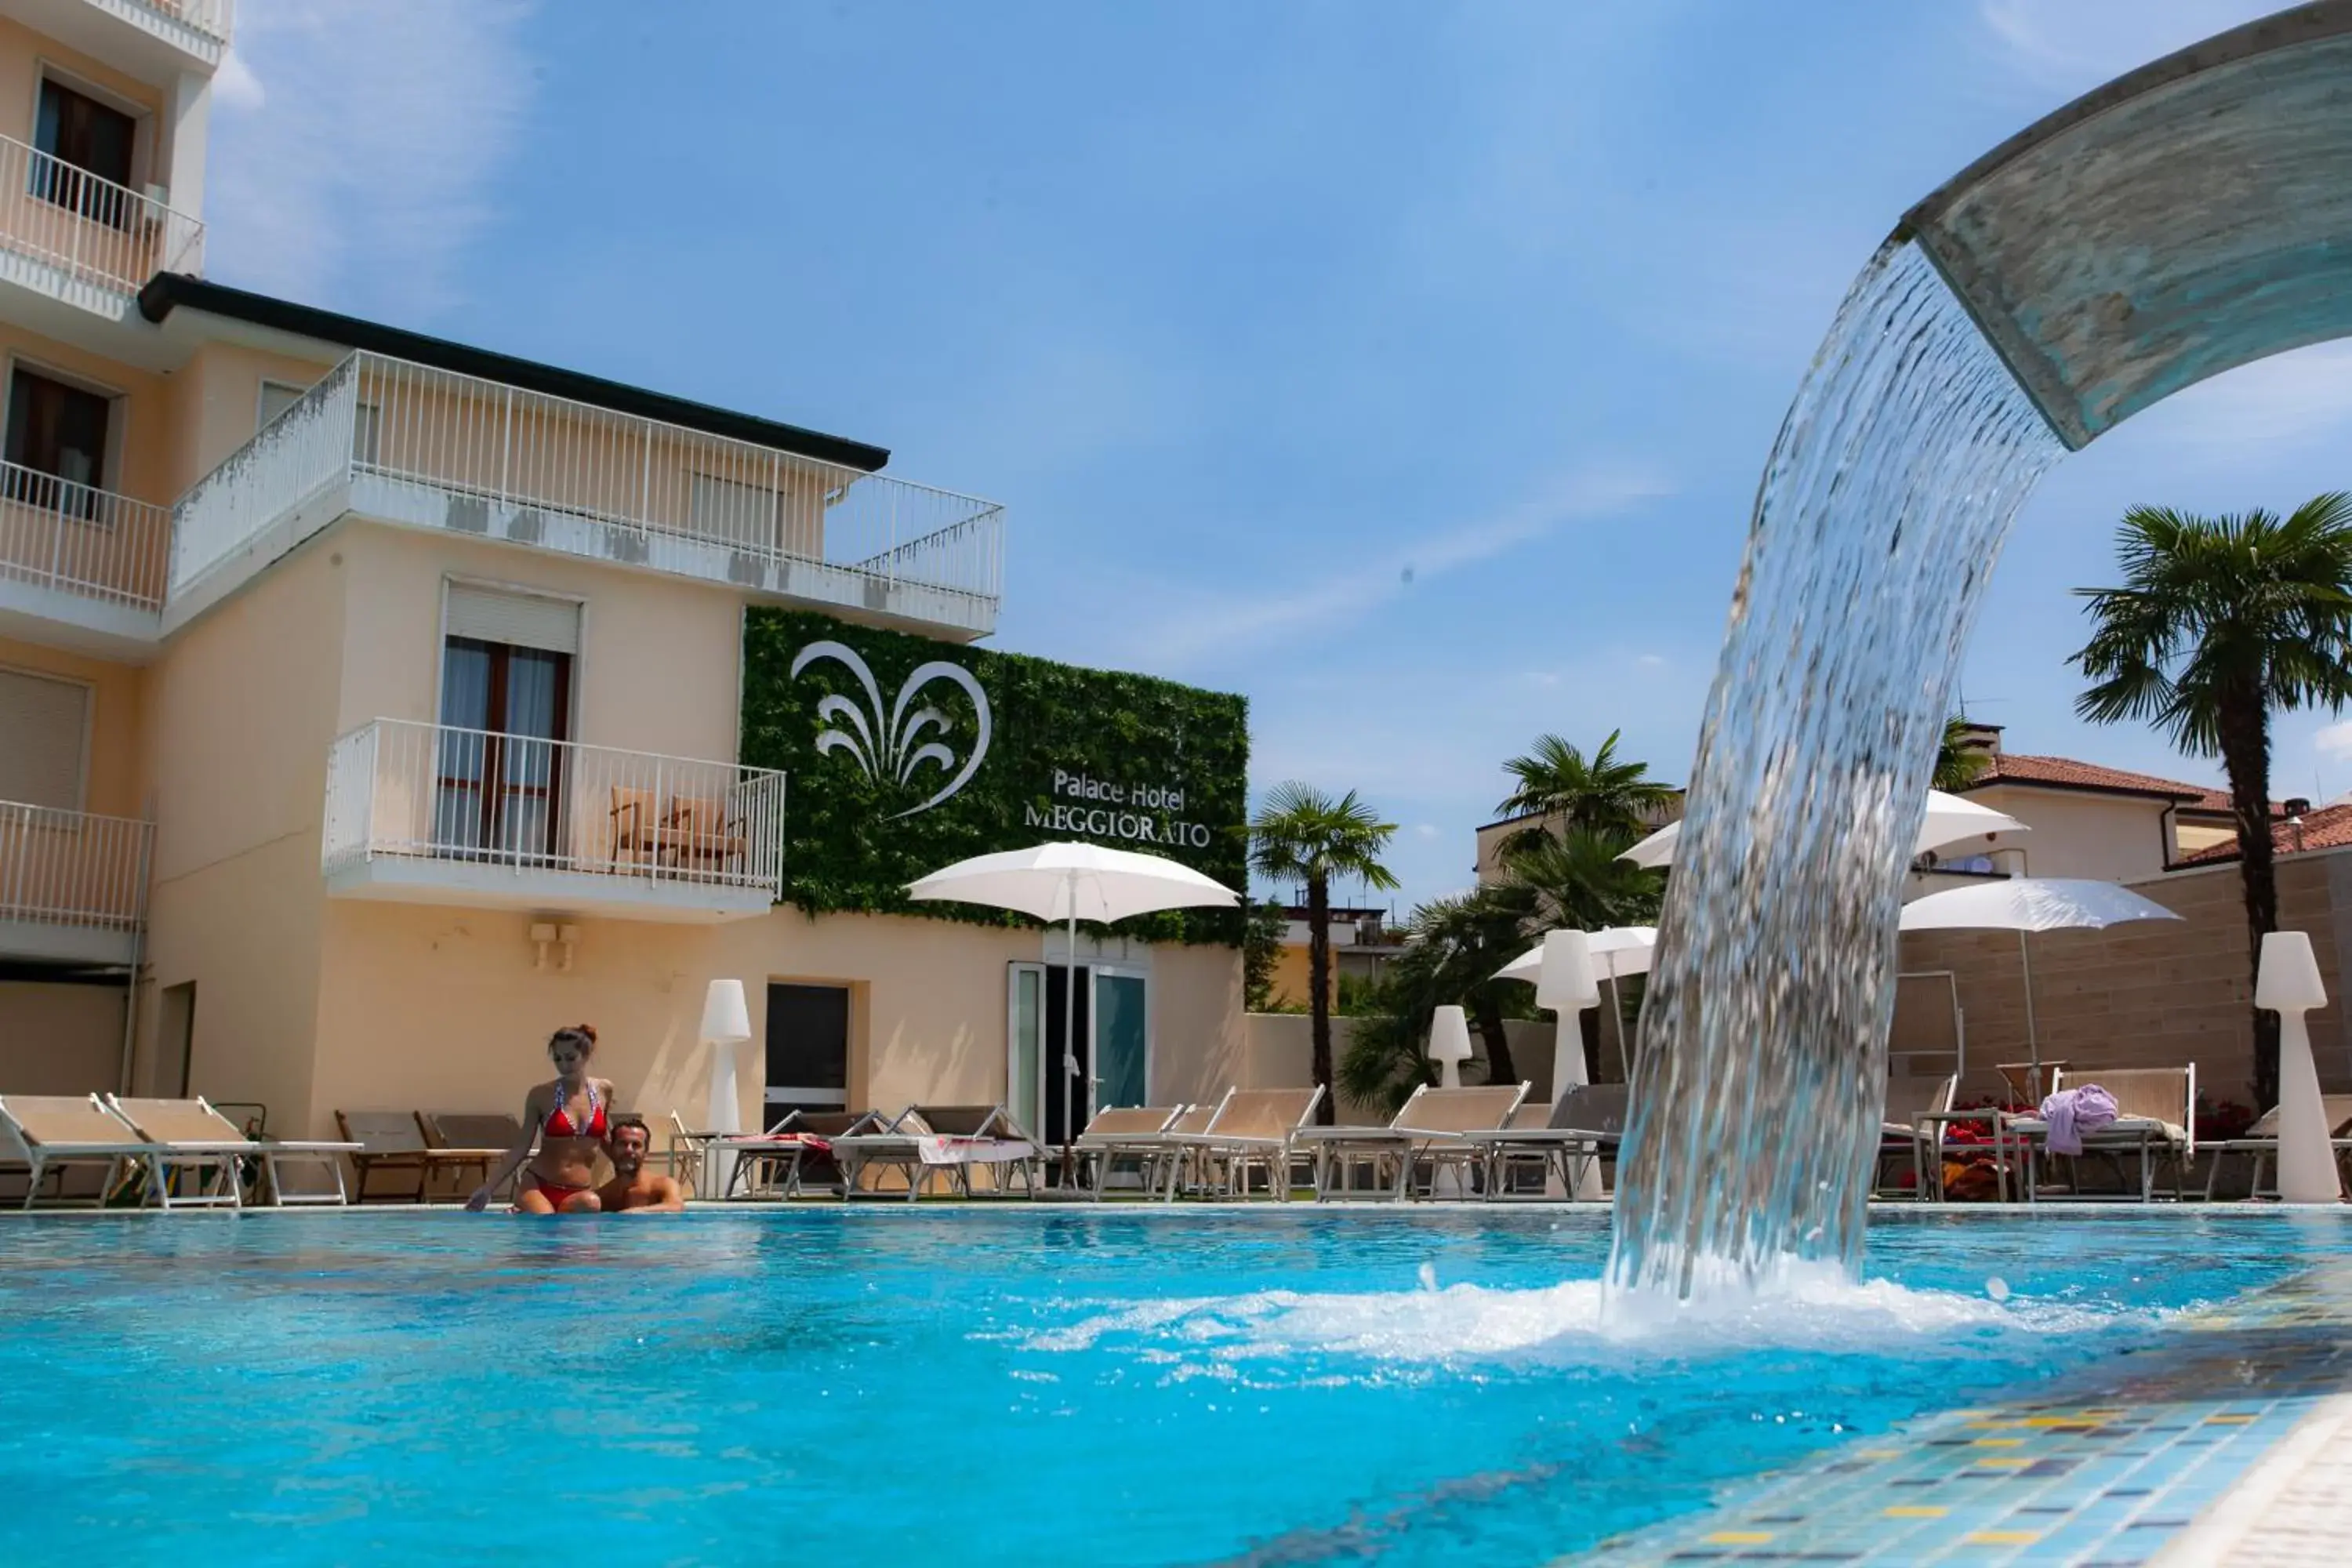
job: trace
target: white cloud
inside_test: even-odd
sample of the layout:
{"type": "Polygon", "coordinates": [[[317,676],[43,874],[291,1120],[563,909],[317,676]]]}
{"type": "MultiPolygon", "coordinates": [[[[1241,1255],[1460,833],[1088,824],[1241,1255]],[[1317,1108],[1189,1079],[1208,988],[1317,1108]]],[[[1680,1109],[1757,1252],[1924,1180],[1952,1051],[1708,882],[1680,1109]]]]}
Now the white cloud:
{"type": "Polygon", "coordinates": [[[1135,655],[1153,668],[1340,627],[1408,591],[1413,584],[1494,559],[1572,522],[1621,513],[1671,492],[1672,486],[1653,469],[1592,467],[1551,485],[1542,496],[1482,522],[1444,527],[1363,567],[1337,573],[1308,568],[1313,575],[1280,592],[1252,598],[1230,596],[1190,604],[1138,635],[1135,655]]]}
{"type": "Polygon", "coordinates": [[[2007,62],[2039,88],[2074,97],[2131,68],[2280,8],[2277,0],[1979,0],[1979,16],[2007,62]]]}
{"type": "Polygon", "coordinates": [[[1441,836],[1441,829],[1434,824],[1423,823],[1415,826],[1413,830],[1416,835],[1426,839],[1433,839],[1441,836]]]}
{"type": "Polygon", "coordinates": [[[2338,761],[2352,760],[2352,720],[2326,726],[2315,732],[2312,738],[2313,747],[2324,756],[2338,761]]]}
{"type": "Polygon", "coordinates": [[[214,79],[213,100],[215,106],[231,110],[252,110],[260,109],[266,103],[266,93],[259,80],[246,64],[242,57],[233,50],[225,55],[214,79]]]}
{"type": "Polygon", "coordinates": [[[2340,450],[2352,418],[2352,339],[2318,344],[2251,363],[2176,395],[2161,408],[2167,447],[2196,448],[2200,455],[2242,458],[2253,449],[2291,447],[2326,437],[2340,450]]]}
{"type": "Polygon", "coordinates": [[[377,310],[414,321],[449,302],[462,253],[491,216],[488,185],[517,143],[532,92],[532,68],[517,38],[534,0],[248,0],[239,7],[239,47],[217,79],[207,207],[209,270],[225,280],[300,300],[377,310]]]}
{"type": "Polygon", "coordinates": [[[1637,656],[1636,663],[1644,668],[1657,668],[1664,667],[1668,661],[1664,656],[1652,653],[1647,653],[1637,656]]]}

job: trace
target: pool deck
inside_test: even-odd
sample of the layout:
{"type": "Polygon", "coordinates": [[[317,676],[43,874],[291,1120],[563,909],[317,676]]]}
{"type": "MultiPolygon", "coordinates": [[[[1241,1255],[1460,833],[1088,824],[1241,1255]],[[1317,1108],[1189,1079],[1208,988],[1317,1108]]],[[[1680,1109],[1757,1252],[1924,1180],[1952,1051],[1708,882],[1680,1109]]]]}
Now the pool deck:
{"type": "Polygon", "coordinates": [[[1828,1452],[1789,1471],[1728,1488],[1718,1508],[1619,1538],[1571,1560],[1616,1563],[1840,1563],[1860,1564],[2071,1564],[2084,1568],[2250,1563],[2273,1568],[2352,1562],[2352,1262],[2327,1265],[2187,1321],[2179,1344],[2122,1360],[2057,1395],[1952,1409],[1828,1452]]]}

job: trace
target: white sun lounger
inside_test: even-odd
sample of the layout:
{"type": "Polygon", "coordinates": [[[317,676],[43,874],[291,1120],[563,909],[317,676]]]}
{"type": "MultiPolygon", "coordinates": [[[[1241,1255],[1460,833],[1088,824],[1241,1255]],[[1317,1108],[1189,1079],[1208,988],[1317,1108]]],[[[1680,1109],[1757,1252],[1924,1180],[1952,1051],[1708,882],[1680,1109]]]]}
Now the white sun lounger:
{"type": "MultiPolygon", "coordinates": [[[[1312,1088],[1236,1090],[1228,1094],[1200,1134],[1170,1134],[1170,1142],[1176,1150],[1192,1153],[1202,1163],[1204,1182],[1222,1174],[1223,1190],[1236,1195],[1246,1195],[1248,1172],[1263,1166],[1270,1190],[1280,1200],[1288,1201],[1296,1135],[1309,1122],[1324,1091],[1319,1085],[1312,1088]]],[[[1171,1162],[1166,1198],[1173,1200],[1180,1162],[1171,1162]]]]}
{"type": "Polygon", "coordinates": [[[1142,1191],[1157,1191],[1159,1162],[1174,1156],[1161,1136],[1173,1130],[1191,1107],[1179,1104],[1160,1107],[1121,1107],[1100,1109],[1074,1142],[1080,1187],[1090,1188],[1094,1199],[1100,1202],[1116,1161],[1129,1157],[1139,1162],[1142,1191]],[[1090,1166],[1095,1175],[1091,1184],[1084,1179],[1090,1166]]]}
{"type": "Polygon", "coordinates": [[[1026,1195],[1034,1199],[1041,1184],[1042,1152],[1002,1106],[914,1106],[902,1112],[885,1131],[840,1137],[832,1141],[832,1152],[844,1175],[844,1201],[858,1194],[860,1176],[868,1170],[898,1172],[906,1182],[905,1198],[911,1203],[934,1174],[947,1174],[957,1195],[971,1196],[971,1169],[976,1165],[1005,1166],[1020,1172],[1026,1195]]]}
{"type": "Polygon", "coordinates": [[[156,1197],[160,1206],[242,1206],[241,1160],[256,1160],[261,1178],[256,1193],[270,1206],[344,1205],[348,1201],[343,1156],[364,1151],[358,1142],[257,1140],[249,1137],[202,1097],[181,1100],[108,1096],[106,1104],[154,1148],[156,1197]],[[287,1162],[324,1170],[331,1177],[331,1190],[314,1192],[288,1187],[282,1166],[287,1162]],[[187,1195],[175,1193],[177,1173],[184,1171],[194,1173],[194,1192],[187,1195]]]}
{"type": "MultiPolygon", "coordinates": [[[[1539,1163],[1547,1176],[1557,1173],[1564,1192],[1573,1195],[1585,1163],[1614,1156],[1621,1143],[1629,1105],[1627,1084],[1574,1085],[1556,1100],[1540,1125],[1508,1125],[1498,1131],[1469,1133],[1465,1139],[1486,1152],[1486,1195],[1490,1201],[1505,1195],[1513,1166],[1526,1161],[1539,1163]]],[[[1514,1121],[1525,1121],[1531,1108],[1524,1107],[1514,1121]]]]}
{"type": "MultiPolygon", "coordinates": [[[[2139,1202],[2152,1202],[2157,1161],[2168,1157],[2174,1163],[2174,1199],[2184,1197],[2186,1169],[2196,1152],[2193,1126],[2196,1094],[2194,1064],[2175,1068],[2053,1071],[2053,1090],[2094,1085],[2107,1089],[2121,1113],[2116,1121],[2082,1135],[2084,1154],[2137,1155],[2140,1179],[2139,1202]]],[[[2039,1201],[2039,1161],[2048,1158],[2048,1123],[2040,1117],[2001,1117],[1997,1139],[2015,1147],[2023,1158],[2027,1202],[2039,1201]]]]}
{"type": "Polygon", "coordinates": [[[78,1096],[0,1096],[0,1160],[26,1165],[29,1173],[23,1208],[31,1209],[38,1203],[45,1177],[57,1175],[59,1194],[49,1201],[61,1206],[101,1206],[128,1174],[138,1173],[143,1199],[156,1194],[155,1147],[91,1094],[78,1096]],[[100,1167],[104,1173],[97,1194],[85,1199],[64,1196],[64,1173],[78,1167],[100,1167]]]}
{"type": "Polygon", "coordinates": [[[1387,1194],[1400,1202],[1410,1194],[1413,1173],[1424,1159],[1433,1163],[1432,1189],[1434,1193],[1436,1168],[1450,1165],[1465,1172],[1486,1159],[1482,1146],[1470,1141],[1469,1133],[1496,1131],[1507,1125],[1532,1087],[1523,1084],[1443,1088],[1419,1084],[1386,1127],[1304,1127],[1296,1133],[1296,1143],[1315,1156],[1315,1192],[1319,1202],[1332,1195],[1334,1171],[1343,1177],[1354,1163],[1366,1160],[1391,1172],[1387,1194]]]}

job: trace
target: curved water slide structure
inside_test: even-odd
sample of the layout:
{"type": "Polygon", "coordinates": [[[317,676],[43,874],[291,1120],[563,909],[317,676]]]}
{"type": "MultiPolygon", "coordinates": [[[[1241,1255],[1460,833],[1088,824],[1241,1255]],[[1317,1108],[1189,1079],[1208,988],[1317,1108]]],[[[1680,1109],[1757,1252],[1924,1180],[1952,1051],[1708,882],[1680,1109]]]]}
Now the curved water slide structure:
{"type": "Polygon", "coordinates": [[[2062,440],[2073,450],[2180,388],[2259,358],[2352,333],[2352,0],[2320,0],[2242,26],[2139,68],[2079,99],[1997,147],[1909,212],[1895,233],[1925,252],[2062,440]]]}
{"type": "Polygon", "coordinates": [[[2117,79],[2010,139],[1914,208],[1856,281],[1791,406],[1764,475],[1693,774],[1686,822],[1644,1008],[1609,1278],[1622,1296],[1685,1298],[1722,1286],[1750,1290],[1804,1268],[1857,1269],[1878,1129],[1901,889],[1951,681],[2010,519],[2051,464],[2171,393],[2252,360],[2352,333],[2352,0],[2318,0],[2223,34],[2117,79]]]}

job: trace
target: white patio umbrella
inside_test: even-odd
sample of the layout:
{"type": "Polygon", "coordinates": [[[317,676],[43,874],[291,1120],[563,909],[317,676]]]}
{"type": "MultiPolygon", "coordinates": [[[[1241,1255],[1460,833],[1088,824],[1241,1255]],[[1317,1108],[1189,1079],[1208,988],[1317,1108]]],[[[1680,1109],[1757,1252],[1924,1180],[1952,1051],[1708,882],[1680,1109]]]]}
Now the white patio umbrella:
{"type": "MultiPolygon", "coordinates": [[[[1649,972],[1657,934],[1654,927],[1620,927],[1588,932],[1588,950],[1598,979],[1607,982],[1614,1023],[1614,1036],[1621,1057],[1621,1071],[1629,1066],[1616,984],[1620,979],[1649,972]]],[[[1540,943],[1497,971],[1494,978],[1537,982],[1539,978],[1544,948],[1540,943]]]]}
{"type": "Polygon", "coordinates": [[[1066,841],[971,858],[928,875],[908,888],[914,899],[967,902],[1015,910],[1049,922],[1067,922],[1071,947],[1066,964],[1064,1053],[1066,1132],[1075,1135],[1076,1062],[1074,1039],[1076,922],[1108,923],[1137,915],[1185,907],[1235,907],[1241,895],[1197,870],[1160,857],[1066,841]]]}
{"type": "Polygon", "coordinates": [[[2016,930],[2023,980],[2032,1081],[2039,1091],[2040,1066],[2027,933],[2063,929],[2096,929],[2132,921],[2180,919],[2176,913],[2118,885],[2089,879],[2017,878],[1931,894],[1905,906],[1898,923],[1901,930],[2016,930]]]}
{"type": "MultiPolygon", "coordinates": [[[[1915,853],[1924,853],[1972,837],[1996,833],[2022,834],[2031,831],[2022,822],[1989,807],[1944,792],[1930,790],[1922,826],[1914,847],[1915,853]]],[[[1672,864],[1681,824],[1677,821],[1647,837],[1618,858],[1652,869],[1672,864]]]]}

